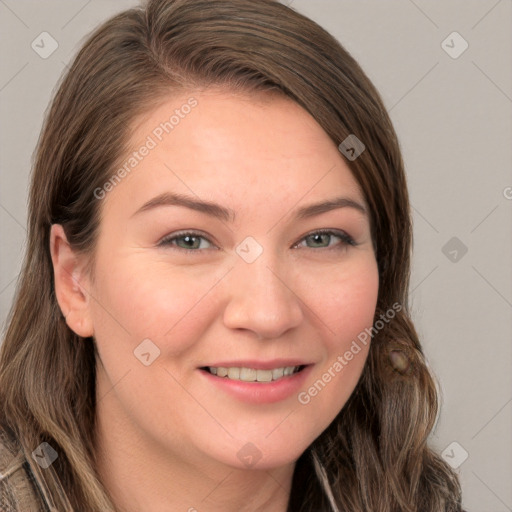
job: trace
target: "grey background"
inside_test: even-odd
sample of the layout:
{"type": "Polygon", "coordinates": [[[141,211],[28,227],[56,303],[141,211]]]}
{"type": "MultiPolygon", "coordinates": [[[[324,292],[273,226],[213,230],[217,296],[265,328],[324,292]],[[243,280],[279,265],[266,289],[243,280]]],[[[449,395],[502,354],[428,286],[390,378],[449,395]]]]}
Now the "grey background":
{"type": "MultiPolygon", "coordinates": [[[[511,164],[512,104],[512,0],[467,1],[370,0],[287,0],[290,5],[323,25],[354,55],[382,94],[398,133],[405,158],[414,217],[415,246],[411,292],[414,319],[428,359],[440,384],[443,406],[431,443],[440,453],[455,440],[459,445],[444,454],[454,464],[460,462],[465,449],[469,456],[457,469],[462,479],[465,507],[471,512],[512,512],[512,437],[511,332],[512,328],[511,229],[512,188],[511,164]],[[454,60],[440,44],[455,30],[468,42],[469,48],[454,60]]],[[[26,201],[31,158],[53,88],[86,34],[112,14],[136,4],[133,0],[33,1],[0,0],[0,34],[2,65],[0,72],[1,157],[0,228],[0,321],[3,329],[11,303],[25,245],[26,201]],[[51,34],[60,45],[53,54],[44,60],[30,46],[43,30],[51,34]]],[[[461,48],[461,39],[447,39],[452,52],[461,48]]]]}

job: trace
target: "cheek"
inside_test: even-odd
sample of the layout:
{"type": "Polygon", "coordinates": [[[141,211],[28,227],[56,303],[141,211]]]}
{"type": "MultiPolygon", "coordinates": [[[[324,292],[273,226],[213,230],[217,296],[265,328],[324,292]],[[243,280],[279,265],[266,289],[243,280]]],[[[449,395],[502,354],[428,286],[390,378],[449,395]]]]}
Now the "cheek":
{"type": "Polygon", "coordinates": [[[321,280],[316,280],[315,292],[310,291],[309,298],[319,318],[323,336],[323,357],[315,373],[298,396],[299,403],[306,406],[306,410],[313,411],[316,418],[322,418],[325,428],[342,408],[352,393],[361,375],[368,353],[371,340],[370,334],[373,323],[378,294],[379,283],[378,270],[375,261],[370,259],[367,263],[331,273],[329,280],[323,280],[324,287],[320,287],[321,280]]]}
{"type": "Polygon", "coordinates": [[[191,346],[210,321],[202,302],[222,276],[220,272],[197,275],[197,271],[178,269],[171,270],[168,266],[152,263],[150,264],[119,258],[122,263],[116,266],[110,266],[108,271],[98,273],[96,286],[97,302],[94,306],[95,335],[99,339],[108,339],[110,344],[129,348],[130,354],[143,339],[150,338],[166,356],[176,357],[191,346]]]}
{"type": "Polygon", "coordinates": [[[321,277],[309,282],[307,295],[310,307],[322,321],[326,335],[326,342],[330,350],[341,350],[367,328],[372,326],[377,302],[379,283],[378,269],[374,259],[369,257],[356,264],[325,274],[321,277]]]}

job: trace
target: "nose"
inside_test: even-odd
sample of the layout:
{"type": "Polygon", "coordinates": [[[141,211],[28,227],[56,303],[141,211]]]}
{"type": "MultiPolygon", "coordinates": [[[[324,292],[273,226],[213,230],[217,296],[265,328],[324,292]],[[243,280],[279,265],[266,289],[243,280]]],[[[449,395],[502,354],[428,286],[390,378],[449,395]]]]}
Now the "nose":
{"type": "Polygon", "coordinates": [[[253,331],[259,338],[276,339],[289,330],[301,324],[303,317],[302,302],[296,293],[292,273],[277,265],[275,259],[264,256],[265,252],[256,261],[249,263],[239,260],[229,275],[229,281],[226,285],[230,295],[229,301],[224,311],[224,323],[227,328],[253,331]]]}

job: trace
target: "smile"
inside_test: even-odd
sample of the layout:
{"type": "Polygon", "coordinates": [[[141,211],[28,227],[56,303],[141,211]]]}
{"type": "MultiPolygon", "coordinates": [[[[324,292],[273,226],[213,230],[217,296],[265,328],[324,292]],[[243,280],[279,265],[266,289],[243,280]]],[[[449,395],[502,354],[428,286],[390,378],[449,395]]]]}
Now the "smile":
{"type": "Polygon", "coordinates": [[[243,367],[205,367],[204,369],[213,375],[233,380],[248,382],[269,382],[276,381],[295,374],[301,371],[305,366],[287,366],[270,369],[259,369],[243,367]]]}

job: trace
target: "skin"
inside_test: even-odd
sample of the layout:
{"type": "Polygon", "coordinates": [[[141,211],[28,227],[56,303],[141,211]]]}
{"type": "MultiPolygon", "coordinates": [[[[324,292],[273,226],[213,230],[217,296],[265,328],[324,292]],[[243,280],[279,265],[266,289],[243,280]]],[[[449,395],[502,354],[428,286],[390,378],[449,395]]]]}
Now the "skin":
{"type": "Polygon", "coordinates": [[[366,207],[364,197],[337,147],[310,114],[289,99],[276,96],[249,96],[213,89],[171,97],[134,124],[131,139],[135,151],[155,128],[193,95],[198,103],[101,202],[102,214],[93,275],[85,271],[86,259],[71,251],[61,226],[53,225],[50,239],[58,302],[70,328],[82,337],[93,336],[99,352],[97,363],[97,447],[99,475],[120,511],[286,512],[295,461],[341,411],[359,379],[369,350],[366,346],[306,406],[298,402],[297,393],[277,403],[252,404],[236,398],[209,384],[197,368],[223,359],[266,359],[297,357],[314,365],[301,391],[307,390],[346,352],[359,333],[372,325],[378,291],[378,271],[371,239],[369,216],[352,207],[337,208],[303,220],[294,218],[297,208],[343,195],[366,207]],[[166,190],[218,203],[237,212],[234,223],[180,206],[162,206],[133,215],[145,202],[166,190]],[[234,249],[249,235],[264,249],[253,263],[246,263],[234,249]],[[149,337],[161,353],[148,367],[133,355],[137,345],[149,337]],[[185,229],[203,232],[191,250],[182,237],[166,247],[157,245],[165,236],[185,229]],[[334,235],[311,240],[305,237],[324,227],[347,232],[358,245],[350,246],[334,235]],[[262,458],[250,468],[236,453],[249,442],[254,445],[262,458]]]}

